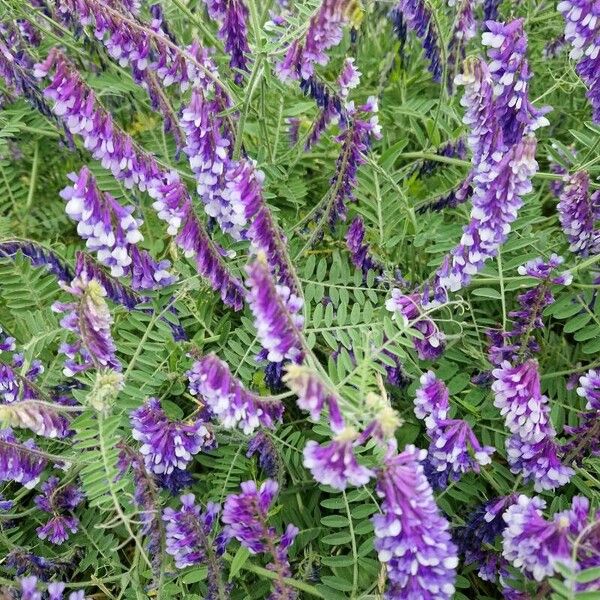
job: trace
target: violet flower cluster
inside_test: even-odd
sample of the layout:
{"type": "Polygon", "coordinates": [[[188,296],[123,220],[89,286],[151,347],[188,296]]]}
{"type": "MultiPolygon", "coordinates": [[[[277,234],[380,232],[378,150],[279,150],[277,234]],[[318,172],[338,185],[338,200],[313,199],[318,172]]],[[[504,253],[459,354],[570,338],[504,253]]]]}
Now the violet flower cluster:
{"type": "Polygon", "coordinates": [[[415,415],[425,421],[430,444],[424,468],[429,481],[434,488],[441,489],[446,487],[450,479],[457,481],[465,472],[480,472],[480,466],[490,464],[494,448],[489,446],[482,446],[468,423],[461,419],[449,419],[449,394],[444,382],[437,378],[431,370],[422,375],[420,381],[421,385],[416,392],[415,405],[415,415]]]}
{"type": "Polygon", "coordinates": [[[79,521],[72,511],[83,501],[83,493],[74,485],[70,484],[62,485],[58,477],[50,477],[41,487],[42,493],[34,498],[37,508],[53,516],[46,523],[36,529],[39,539],[46,539],[53,544],[60,545],[69,539],[71,533],[76,533],[79,527],[79,521]]]}
{"type": "Polygon", "coordinates": [[[493,370],[494,382],[491,387],[495,395],[494,405],[499,409],[511,434],[506,443],[507,456],[512,472],[522,474],[525,481],[532,482],[536,491],[551,490],[566,484],[575,472],[561,462],[560,449],[556,441],[556,433],[550,418],[549,399],[541,393],[540,377],[537,362],[530,359],[523,363],[512,365],[507,361],[503,362],[500,367],[493,370]]]}
{"type": "Polygon", "coordinates": [[[113,320],[105,300],[106,291],[98,281],[94,279],[88,280],[84,272],[74,278],[69,286],[64,285],[64,289],[75,297],[74,301],[69,303],[55,302],[52,306],[53,311],[66,314],[60,321],[61,327],[75,334],[75,340],[69,343],[65,342],[59,347],[59,352],[66,357],[63,373],[68,377],[89,369],[109,368],[120,371],[122,366],[116,356],[116,347],[112,338],[110,328],[113,320]]]}
{"type": "Polygon", "coordinates": [[[266,431],[258,431],[249,441],[247,447],[246,457],[250,458],[256,454],[258,457],[258,463],[260,467],[264,472],[267,477],[277,479],[281,473],[283,465],[279,452],[273,440],[266,431]]]}
{"type": "Polygon", "coordinates": [[[69,265],[56,253],[35,242],[28,240],[3,240],[0,244],[0,258],[15,258],[19,252],[29,260],[34,267],[45,267],[47,271],[55,276],[59,282],[67,283],[72,280],[73,274],[69,265]]]}
{"type": "Polygon", "coordinates": [[[425,475],[422,463],[427,453],[410,445],[397,455],[394,442],[390,444],[385,461],[378,474],[377,493],[381,500],[381,513],[372,517],[375,533],[375,547],[381,562],[386,564],[388,584],[385,596],[386,600],[399,600],[403,598],[413,598],[450,599],[453,595],[458,562],[457,549],[451,540],[448,523],[437,508],[432,490],[425,475]]]}
{"type": "Polygon", "coordinates": [[[390,13],[390,18],[394,23],[398,23],[400,15],[404,24],[408,29],[412,30],[421,41],[425,55],[429,63],[428,69],[432,75],[434,81],[440,82],[442,75],[442,67],[440,55],[440,35],[430,9],[425,0],[400,0],[390,13]]]}
{"type": "Polygon", "coordinates": [[[358,216],[351,222],[346,235],[346,244],[348,248],[353,265],[362,272],[365,277],[370,270],[381,273],[382,269],[382,265],[371,256],[369,244],[364,242],[365,236],[365,228],[362,218],[358,216]]]}
{"type": "Polygon", "coordinates": [[[67,597],[63,594],[66,588],[66,584],[62,582],[56,581],[48,584],[46,588],[47,595],[43,596],[38,587],[38,578],[33,575],[19,579],[19,596],[20,600],[41,600],[44,596],[48,600],[85,600],[85,592],[81,590],[70,592],[67,597]]]}
{"type": "Polygon", "coordinates": [[[239,428],[247,435],[251,434],[260,426],[268,428],[274,428],[275,424],[281,421],[284,408],[282,402],[276,399],[268,397],[262,397],[246,389],[232,374],[227,364],[213,354],[208,354],[193,363],[191,370],[187,373],[190,393],[205,402],[210,414],[214,415],[225,429],[239,428]]]}
{"type": "Polygon", "coordinates": [[[459,0],[459,3],[452,3],[457,5],[457,11],[454,18],[454,22],[448,45],[447,71],[447,78],[446,83],[449,93],[454,92],[454,84],[455,72],[460,63],[465,59],[466,51],[466,46],[469,40],[475,37],[477,31],[477,27],[474,10],[475,0],[459,0]]]}
{"type": "Polygon", "coordinates": [[[424,313],[420,295],[416,293],[405,295],[399,288],[394,288],[385,305],[386,309],[393,313],[393,319],[400,318],[404,326],[413,328],[421,333],[423,338],[413,337],[413,344],[420,359],[425,360],[434,360],[442,354],[445,346],[445,337],[431,318],[424,313]]]}
{"type": "Polygon", "coordinates": [[[355,11],[360,10],[358,3],[354,0],[322,0],[321,4],[311,19],[306,33],[300,38],[293,41],[287,49],[284,57],[276,66],[276,72],[279,78],[283,81],[306,79],[314,75],[316,65],[326,66],[330,60],[326,52],[341,43],[344,28],[353,21],[355,11]]]}
{"type": "Polygon", "coordinates": [[[570,58],[577,61],[576,70],[588,88],[587,96],[592,105],[594,122],[600,123],[600,45],[598,41],[600,30],[600,23],[597,6],[594,0],[563,0],[557,5],[557,10],[562,13],[566,23],[565,30],[565,39],[572,47],[570,58]]]}
{"type": "Polygon", "coordinates": [[[19,483],[29,489],[33,488],[38,482],[41,475],[47,464],[47,460],[44,454],[39,451],[34,441],[31,439],[21,442],[17,439],[10,427],[5,429],[0,429],[0,481],[13,481],[19,483]]]}
{"type": "Polygon", "coordinates": [[[288,524],[283,534],[279,535],[274,528],[268,525],[268,512],[278,492],[278,485],[275,481],[268,479],[258,488],[254,481],[241,482],[241,493],[228,495],[223,508],[222,521],[225,525],[224,534],[227,538],[235,538],[253,554],[262,553],[269,553],[273,561],[266,567],[276,573],[277,577],[274,583],[272,593],[268,600],[293,600],[296,596],[295,592],[285,583],[284,578],[291,576],[287,553],[299,531],[294,525],[288,524]]]}
{"type": "Polygon", "coordinates": [[[145,404],[131,413],[130,417],[133,438],[141,443],[140,451],[144,458],[147,469],[156,474],[171,474],[176,469],[185,470],[194,455],[202,450],[214,447],[215,441],[213,433],[207,428],[206,423],[199,419],[189,423],[169,419],[163,410],[158,399],[150,398],[145,404]]]}
{"type": "Polygon", "coordinates": [[[73,173],[68,176],[74,184],[65,188],[60,194],[63,199],[67,201],[66,211],[69,216],[78,223],[77,227],[78,233],[86,242],[86,248],[96,253],[99,262],[110,267],[112,277],[130,276],[133,289],[155,289],[172,284],[176,279],[169,274],[170,261],[155,262],[146,250],[140,250],[136,245],[144,239],[140,231],[142,220],[133,216],[134,206],[122,207],[113,196],[100,190],[95,179],[86,166],[77,174],[73,173]]]}
{"type": "MultiPolygon", "coordinates": [[[[520,569],[538,582],[554,574],[557,570],[556,564],[560,562],[576,572],[583,568],[598,567],[600,563],[600,537],[590,528],[586,529],[590,520],[597,523],[600,516],[600,512],[593,513],[589,516],[589,500],[581,496],[574,496],[570,509],[555,514],[551,520],[545,519],[542,512],[546,505],[545,501],[538,497],[530,498],[521,494],[517,500],[503,515],[506,526],[503,533],[503,555],[513,566],[520,569]]],[[[590,590],[596,590],[600,579],[588,583],[590,590]]]]}
{"type": "Polygon", "coordinates": [[[594,226],[600,219],[600,190],[590,194],[589,187],[589,174],[583,170],[567,177],[559,196],[559,202],[557,207],[560,222],[569,243],[569,251],[582,256],[586,256],[600,254],[600,228],[594,226]]]}
{"type": "Polygon", "coordinates": [[[166,171],[161,168],[155,158],[139,149],[131,137],[118,129],[110,115],[97,104],[94,93],[84,84],[77,72],[60,52],[54,48],[43,63],[36,65],[36,77],[41,78],[47,77],[52,71],[51,83],[44,90],[45,96],[53,100],[53,112],[66,123],[69,131],[82,137],[85,146],[98,161],[128,188],[136,187],[141,191],[147,191],[154,200],[153,206],[161,219],[168,224],[168,233],[174,236],[177,244],[187,257],[194,257],[197,269],[206,278],[213,289],[219,292],[223,301],[234,309],[240,309],[243,301],[243,290],[241,284],[227,269],[220,252],[212,242],[194,212],[190,195],[176,171],[166,171]]]}

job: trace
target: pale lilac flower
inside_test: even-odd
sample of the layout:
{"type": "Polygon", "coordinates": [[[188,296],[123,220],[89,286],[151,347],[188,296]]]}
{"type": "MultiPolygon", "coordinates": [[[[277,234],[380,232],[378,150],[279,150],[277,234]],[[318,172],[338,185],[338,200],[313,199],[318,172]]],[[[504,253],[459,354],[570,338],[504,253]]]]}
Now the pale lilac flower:
{"type": "Polygon", "coordinates": [[[577,394],[587,400],[586,409],[600,411],[600,371],[593,369],[591,369],[584,375],[580,377],[579,381],[580,385],[577,389],[577,394]]]}
{"type": "Polygon", "coordinates": [[[310,470],[313,477],[318,482],[335,488],[339,490],[345,490],[348,485],[357,486],[365,485],[374,475],[373,471],[359,464],[354,453],[354,443],[358,437],[356,432],[350,428],[345,428],[330,442],[324,445],[320,445],[316,442],[311,440],[307,442],[303,452],[304,458],[303,463],[306,468],[310,470]]]}
{"type": "Polygon", "coordinates": [[[338,79],[338,83],[340,90],[340,94],[342,98],[347,98],[351,90],[357,87],[360,82],[361,73],[355,65],[355,59],[348,57],[345,58],[341,73],[338,79]]]}
{"type": "Polygon", "coordinates": [[[559,202],[557,208],[561,225],[570,245],[568,250],[582,256],[595,255],[600,253],[600,228],[595,228],[595,223],[600,220],[600,190],[590,194],[589,187],[589,174],[585,171],[580,171],[567,177],[559,196],[559,202]]]}
{"type": "MultiPolygon", "coordinates": [[[[29,429],[38,435],[49,438],[64,438],[71,433],[69,420],[64,414],[59,404],[37,399],[26,399],[0,406],[0,413],[3,422],[12,427],[29,429]]],[[[0,386],[3,384],[0,379],[0,386]]]]}
{"type": "Polygon", "coordinates": [[[395,444],[390,444],[386,459],[378,475],[377,493],[381,500],[382,514],[375,515],[372,519],[375,531],[375,547],[381,562],[387,565],[388,585],[385,596],[386,600],[394,600],[402,598],[428,598],[440,600],[449,599],[453,596],[458,561],[457,550],[451,539],[448,523],[437,508],[430,485],[425,476],[422,463],[427,453],[409,444],[400,454],[396,454],[395,444]]]}
{"type": "MultiPolygon", "coordinates": [[[[448,45],[447,57],[447,79],[446,84],[450,93],[454,92],[454,74],[456,69],[460,62],[464,60],[466,53],[466,46],[469,40],[475,37],[477,29],[474,11],[475,0],[461,0],[458,5],[450,38],[448,45]]],[[[451,6],[456,3],[452,2],[451,6]]]]}
{"type": "Polygon", "coordinates": [[[548,283],[559,285],[569,285],[572,281],[572,276],[569,271],[565,271],[559,274],[552,273],[564,262],[564,258],[554,253],[546,260],[541,257],[533,259],[518,267],[518,274],[535,278],[548,283]]]}
{"type": "Polygon", "coordinates": [[[279,401],[269,397],[262,397],[257,394],[246,389],[232,374],[227,364],[213,354],[209,354],[194,362],[191,369],[187,374],[189,382],[190,393],[202,399],[211,413],[219,420],[222,426],[228,429],[238,427],[247,435],[252,434],[259,426],[273,428],[277,422],[281,421],[284,409],[283,404],[279,401]]]}
{"type": "Polygon", "coordinates": [[[194,422],[189,423],[170,420],[161,407],[157,398],[150,398],[145,404],[131,413],[132,434],[135,439],[141,442],[140,452],[144,455],[146,467],[155,474],[171,474],[175,468],[184,470],[192,459],[200,450],[214,447],[214,436],[202,420],[198,419],[194,422]]]}
{"type": "Polygon", "coordinates": [[[414,412],[417,418],[424,420],[427,428],[434,427],[436,421],[447,419],[449,410],[449,392],[444,382],[440,379],[438,379],[433,371],[428,371],[420,376],[420,385],[417,389],[414,401],[414,412]]]}

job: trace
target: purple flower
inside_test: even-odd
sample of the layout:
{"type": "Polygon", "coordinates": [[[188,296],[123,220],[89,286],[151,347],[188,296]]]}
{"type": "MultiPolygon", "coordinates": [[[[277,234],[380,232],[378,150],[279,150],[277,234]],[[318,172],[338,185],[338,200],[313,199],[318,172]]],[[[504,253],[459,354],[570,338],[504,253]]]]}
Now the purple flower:
{"type": "Polygon", "coordinates": [[[249,440],[247,448],[246,457],[250,458],[258,453],[258,462],[261,468],[269,478],[277,478],[282,466],[282,462],[277,448],[274,442],[268,434],[264,431],[260,431],[249,440]]]}
{"type": "MultiPolygon", "coordinates": [[[[42,593],[38,589],[38,580],[36,576],[32,575],[19,580],[20,594],[19,598],[22,600],[42,600],[42,593]]],[[[66,585],[61,582],[53,582],[47,585],[48,600],[63,600],[63,596],[66,585]]],[[[69,593],[68,600],[85,600],[85,592],[82,590],[69,593]]]]}
{"type": "Polygon", "coordinates": [[[330,60],[326,52],[341,42],[343,35],[343,28],[353,20],[353,11],[358,10],[357,3],[352,0],[322,0],[318,10],[310,20],[308,28],[303,38],[294,40],[288,48],[284,57],[276,66],[276,72],[279,78],[283,81],[306,79],[314,75],[316,65],[326,66],[330,60]]]}
{"type": "Polygon", "coordinates": [[[381,272],[382,266],[371,257],[369,244],[364,243],[365,232],[364,223],[361,217],[356,217],[349,226],[346,238],[346,244],[351,256],[352,262],[356,268],[361,270],[365,276],[369,270],[381,272]]]}
{"type": "MultiPolygon", "coordinates": [[[[32,265],[36,267],[44,267],[51,273],[56,276],[59,282],[67,282],[74,278],[70,268],[62,258],[52,251],[35,242],[29,240],[25,241],[16,239],[4,241],[0,244],[0,257],[5,257],[14,258],[20,252],[29,259],[32,265]]],[[[3,348],[0,343],[0,350],[3,348]]]]}
{"type": "Polygon", "coordinates": [[[587,409],[600,411],[600,371],[592,369],[584,375],[580,377],[579,381],[580,385],[577,389],[577,394],[587,401],[586,407],[587,409]]]}
{"type": "Polygon", "coordinates": [[[194,455],[204,448],[211,448],[214,444],[214,437],[203,421],[199,419],[191,423],[170,420],[161,408],[159,400],[151,397],[145,404],[131,413],[132,434],[135,439],[142,443],[140,451],[144,456],[146,467],[152,472],[158,474],[170,474],[175,469],[185,469],[194,455]]]}
{"type": "Polygon", "coordinates": [[[234,77],[236,83],[241,84],[245,77],[240,71],[248,71],[248,56],[250,52],[247,39],[247,24],[249,17],[248,9],[242,0],[205,0],[210,17],[220,22],[219,37],[224,40],[225,50],[230,54],[230,67],[236,70],[234,77]]]}
{"type": "Polygon", "coordinates": [[[502,128],[504,142],[509,145],[517,144],[523,136],[549,124],[544,114],[551,110],[549,107],[537,109],[530,103],[528,96],[528,82],[531,76],[526,58],[527,38],[523,29],[523,19],[516,19],[506,24],[490,20],[486,22],[488,31],[482,34],[482,44],[488,47],[489,66],[494,84],[495,104],[498,121],[502,128]]]}
{"type": "Polygon", "coordinates": [[[246,267],[248,290],[247,299],[254,317],[254,322],[259,340],[267,352],[267,359],[273,362],[280,362],[287,358],[294,362],[302,361],[303,351],[301,337],[299,331],[303,325],[303,318],[299,313],[303,301],[286,286],[275,285],[270,275],[264,255],[259,255],[257,259],[246,267]]]}
{"type": "Polygon", "coordinates": [[[212,567],[215,562],[220,565],[215,574],[214,569],[209,569],[209,576],[217,575],[220,579],[222,567],[216,557],[216,551],[210,538],[220,507],[216,504],[211,502],[207,503],[205,511],[201,512],[200,507],[195,504],[195,496],[191,494],[181,495],[181,507],[178,511],[168,507],[163,511],[162,519],[166,524],[166,552],[174,557],[176,568],[182,569],[192,565],[205,563],[212,567]]]}
{"type": "Polygon", "coordinates": [[[46,466],[47,461],[44,455],[38,450],[36,445],[31,439],[21,443],[15,436],[10,428],[0,429],[0,481],[15,481],[30,489],[36,485],[42,472],[46,466]]]}
{"type": "Polygon", "coordinates": [[[72,561],[56,559],[50,559],[30,553],[19,547],[14,547],[6,556],[5,564],[16,571],[16,575],[20,576],[26,573],[30,574],[44,580],[48,579],[50,575],[62,571],[66,571],[72,567],[72,561]]]}
{"type": "Polygon", "coordinates": [[[36,530],[40,539],[48,539],[51,543],[59,545],[65,542],[69,537],[69,533],[77,533],[79,522],[72,512],[83,500],[83,494],[76,486],[69,484],[61,486],[58,477],[51,477],[41,486],[42,494],[35,497],[34,502],[39,509],[53,516],[46,524],[37,528],[36,530]]]}
{"type": "Polygon", "coordinates": [[[423,314],[423,309],[420,295],[416,294],[404,295],[400,289],[393,288],[391,297],[386,301],[385,305],[386,309],[394,314],[392,318],[397,318],[399,314],[405,327],[409,326],[422,334],[423,339],[413,338],[413,344],[420,359],[425,360],[435,360],[443,353],[445,337],[431,318],[423,314]]]}
{"type": "Polygon", "coordinates": [[[320,445],[316,442],[311,440],[307,442],[303,452],[304,458],[303,463],[306,468],[310,470],[313,477],[318,482],[344,491],[348,485],[359,487],[366,484],[374,475],[373,471],[359,464],[354,453],[354,443],[357,437],[356,433],[352,428],[347,428],[342,431],[330,442],[324,445],[320,445]]]}
{"type": "Polygon", "coordinates": [[[347,98],[351,89],[357,88],[360,82],[361,73],[355,65],[355,59],[347,57],[344,61],[340,76],[338,79],[338,83],[340,90],[340,94],[343,98],[347,98]]]}
{"type": "Polygon", "coordinates": [[[428,68],[435,82],[440,82],[442,74],[442,67],[440,59],[440,36],[428,5],[424,0],[399,0],[398,4],[391,10],[390,17],[393,22],[397,22],[399,18],[397,12],[401,14],[404,22],[409,29],[413,30],[422,43],[425,55],[429,62],[428,68]]]}
{"type": "Polygon", "coordinates": [[[561,34],[545,44],[542,53],[543,58],[547,59],[551,59],[555,58],[560,55],[566,44],[566,42],[564,34],[561,34]]]}
{"type": "Polygon", "coordinates": [[[518,273],[523,276],[527,276],[535,278],[551,284],[564,285],[569,285],[572,281],[572,277],[569,271],[565,271],[559,275],[552,274],[565,260],[556,254],[552,254],[546,262],[541,256],[533,259],[518,267],[518,273]]]}
{"type": "Polygon", "coordinates": [[[2,421],[15,428],[27,428],[38,435],[49,438],[66,438],[71,432],[69,419],[63,414],[67,409],[59,404],[55,404],[48,401],[31,399],[18,401],[7,405],[0,405],[0,413],[2,421]]]}
{"type": "Polygon", "coordinates": [[[66,376],[70,377],[79,372],[92,368],[108,367],[120,371],[121,365],[116,356],[116,348],[111,335],[110,327],[113,321],[111,314],[105,301],[106,291],[98,281],[94,279],[88,280],[83,273],[74,278],[70,286],[64,286],[65,290],[75,296],[76,301],[69,303],[55,302],[52,306],[53,311],[61,313],[68,313],[59,321],[62,327],[76,334],[76,340],[71,343],[65,343],[61,346],[59,351],[67,357],[63,371],[66,376]]]}
{"type": "Polygon", "coordinates": [[[587,96],[592,105],[594,122],[600,122],[600,52],[598,44],[598,34],[600,30],[597,7],[593,0],[563,0],[557,5],[557,10],[562,13],[566,21],[565,34],[566,41],[570,43],[572,47],[570,58],[577,61],[576,70],[588,88],[587,96]]]}
{"type": "Polygon", "coordinates": [[[437,378],[433,371],[428,371],[420,376],[420,387],[416,390],[416,394],[414,402],[414,412],[417,418],[424,420],[427,428],[431,428],[435,426],[436,421],[447,419],[449,408],[449,393],[445,384],[442,380],[437,378]]]}
{"type": "Polygon", "coordinates": [[[466,52],[466,46],[469,40],[476,36],[477,26],[474,13],[474,0],[461,0],[456,13],[449,43],[448,42],[447,75],[447,86],[450,94],[454,89],[454,73],[460,61],[464,60],[466,52]]]}
{"type": "Polygon", "coordinates": [[[499,408],[505,419],[506,426],[512,434],[506,442],[508,460],[513,472],[522,473],[526,481],[533,481],[536,491],[554,489],[567,483],[573,473],[572,469],[562,464],[558,455],[559,450],[555,440],[556,433],[550,419],[550,413],[547,397],[541,394],[540,379],[537,362],[532,359],[514,367],[505,361],[498,369],[493,370],[495,381],[492,386],[495,396],[494,405],[499,408]]]}
{"type": "Polygon", "coordinates": [[[561,225],[570,245],[568,250],[582,256],[600,254],[600,230],[594,227],[596,221],[600,220],[600,192],[597,191],[590,195],[589,188],[589,174],[585,171],[580,171],[566,178],[566,182],[560,193],[557,209],[561,225]]]}
{"type": "Polygon", "coordinates": [[[42,596],[41,592],[37,591],[37,579],[35,576],[23,577],[19,582],[21,594],[21,600],[42,600],[42,596]]]}
{"type": "Polygon", "coordinates": [[[484,22],[491,20],[496,20],[498,16],[498,9],[500,4],[502,0],[483,0],[484,22]]]}
{"type": "Polygon", "coordinates": [[[228,429],[238,427],[247,435],[253,433],[256,428],[260,426],[272,428],[281,420],[284,408],[280,401],[267,397],[262,397],[246,389],[231,373],[227,364],[213,354],[208,354],[195,362],[188,373],[189,387],[191,394],[202,398],[210,412],[218,418],[222,426],[228,429]]]}
{"type": "Polygon", "coordinates": [[[375,531],[375,547],[381,562],[387,565],[388,587],[384,598],[390,600],[401,598],[423,598],[450,599],[454,592],[455,569],[458,563],[457,550],[451,540],[447,522],[441,514],[436,504],[421,463],[426,458],[426,452],[409,445],[399,454],[395,454],[395,444],[390,444],[387,457],[378,475],[377,494],[382,499],[381,506],[382,513],[372,517],[375,531]]]}

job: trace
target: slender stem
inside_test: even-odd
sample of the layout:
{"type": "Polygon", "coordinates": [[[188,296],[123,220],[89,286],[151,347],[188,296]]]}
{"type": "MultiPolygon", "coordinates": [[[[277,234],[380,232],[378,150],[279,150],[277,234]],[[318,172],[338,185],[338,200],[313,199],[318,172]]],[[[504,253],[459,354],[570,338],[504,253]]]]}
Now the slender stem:
{"type": "Polygon", "coordinates": [[[33,202],[37,181],[37,179],[39,160],[39,142],[36,142],[35,146],[34,155],[30,179],[30,183],[29,187],[28,194],[25,206],[25,211],[26,215],[30,210],[33,202]]]}

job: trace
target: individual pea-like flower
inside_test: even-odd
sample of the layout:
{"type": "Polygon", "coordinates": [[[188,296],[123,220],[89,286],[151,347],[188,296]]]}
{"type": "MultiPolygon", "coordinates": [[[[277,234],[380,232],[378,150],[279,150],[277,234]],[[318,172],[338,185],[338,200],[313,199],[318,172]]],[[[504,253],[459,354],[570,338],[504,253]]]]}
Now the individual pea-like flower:
{"type": "Polygon", "coordinates": [[[340,89],[340,95],[346,99],[350,92],[350,90],[356,88],[360,82],[361,73],[355,65],[355,58],[346,57],[338,80],[338,84],[340,89]]]}
{"type": "Polygon", "coordinates": [[[512,367],[506,360],[499,368],[493,370],[495,380],[492,386],[495,396],[494,405],[499,408],[512,435],[507,440],[506,444],[508,460],[513,472],[522,473],[526,481],[533,481],[536,491],[554,489],[567,483],[574,472],[562,463],[559,456],[559,448],[555,440],[556,432],[550,420],[550,411],[547,397],[541,394],[540,377],[537,362],[532,359],[512,367]]]}
{"type": "Polygon", "coordinates": [[[0,326],[0,353],[5,352],[13,352],[16,348],[16,341],[14,337],[6,335],[6,334],[0,326]]]}
{"type": "Polygon", "coordinates": [[[55,302],[51,307],[56,312],[67,313],[60,321],[62,327],[76,334],[75,340],[70,343],[64,343],[59,351],[66,356],[64,374],[69,377],[79,372],[94,368],[109,367],[120,371],[121,365],[116,356],[116,347],[112,338],[110,327],[113,320],[105,300],[106,291],[100,283],[94,279],[89,280],[83,275],[75,277],[69,286],[65,286],[65,290],[72,294],[76,300],[70,303],[55,302]]]}
{"type": "Polygon", "coordinates": [[[247,297],[253,315],[258,338],[267,352],[267,359],[273,362],[280,362],[287,358],[295,362],[301,361],[303,354],[302,343],[299,332],[303,325],[303,318],[299,312],[302,306],[302,300],[291,291],[288,287],[275,284],[268,269],[264,255],[259,255],[257,259],[245,267],[248,277],[247,281],[249,289],[247,297]]]}
{"type": "Polygon", "coordinates": [[[284,408],[282,402],[269,397],[262,397],[246,389],[232,374],[227,364],[213,354],[209,354],[194,362],[191,369],[187,374],[189,382],[190,393],[202,399],[205,403],[211,414],[215,416],[226,429],[238,427],[247,435],[252,433],[260,426],[272,428],[281,420],[284,408]]]}
{"type": "Polygon", "coordinates": [[[421,41],[425,55],[429,62],[428,69],[432,76],[435,82],[440,82],[442,74],[442,66],[440,56],[440,33],[438,30],[431,11],[425,0],[400,0],[389,14],[393,22],[398,23],[400,13],[402,18],[408,29],[412,30],[421,41]]]}
{"type": "Polygon", "coordinates": [[[559,202],[557,207],[560,223],[570,245],[569,250],[574,253],[583,256],[600,254],[600,228],[595,228],[596,221],[600,220],[600,194],[599,190],[590,195],[589,186],[589,174],[585,171],[579,171],[567,177],[559,196],[559,202]]]}
{"type": "Polygon", "coordinates": [[[314,74],[316,65],[326,66],[330,60],[327,51],[341,43],[343,35],[343,28],[355,20],[355,14],[360,10],[359,3],[355,0],[322,0],[319,7],[310,20],[308,28],[303,37],[292,42],[287,49],[284,57],[276,66],[276,72],[279,78],[283,81],[302,79],[306,80],[314,74]]]}
{"type": "Polygon", "coordinates": [[[590,410],[595,410],[600,411],[600,371],[592,369],[584,375],[580,377],[579,381],[580,385],[577,389],[577,394],[587,401],[586,408],[590,410]]]}
{"type": "Polygon", "coordinates": [[[458,563],[457,550],[451,539],[448,523],[441,514],[435,502],[432,491],[421,464],[427,453],[409,444],[399,455],[393,443],[389,447],[385,461],[378,474],[377,493],[381,500],[381,513],[372,517],[375,531],[375,547],[381,562],[387,566],[388,585],[385,595],[386,600],[394,600],[402,598],[428,598],[442,600],[451,598],[454,593],[455,570],[458,563]]]}
{"type": "Polygon", "coordinates": [[[256,454],[258,455],[258,463],[267,477],[276,479],[282,468],[282,463],[279,452],[272,438],[264,431],[258,431],[249,441],[247,447],[246,457],[250,458],[256,454]]]}
{"type": "Polygon", "coordinates": [[[553,284],[560,285],[569,285],[572,281],[572,276],[569,271],[565,271],[559,274],[552,273],[564,262],[564,258],[556,254],[552,254],[547,261],[540,257],[533,259],[518,267],[518,274],[531,277],[553,284]]]}
{"type": "Polygon", "coordinates": [[[51,477],[41,486],[42,494],[34,497],[34,502],[39,509],[53,516],[48,522],[36,529],[39,538],[46,539],[55,545],[60,545],[69,539],[71,533],[77,533],[79,522],[76,516],[71,513],[83,500],[83,494],[75,485],[69,484],[62,486],[60,480],[56,477],[51,477]]]}
{"type": "Polygon", "coordinates": [[[170,420],[163,410],[158,399],[150,398],[145,404],[131,413],[130,417],[133,437],[141,443],[140,451],[144,457],[146,467],[152,472],[158,474],[170,474],[175,469],[185,469],[194,455],[204,448],[208,449],[214,446],[214,436],[201,419],[190,423],[170,420]]]}
{"type": "MultiPolygon", "coordinates": [[[[503,516],[506,526],[503,533],[503,555],[512,565],[524,571],[538,582],[555,573],[557,561],[577,570],[578,553],[586,554],[586,540],[582,539],[578,551],[573,554],[574,542],[588,523],[589,500],[578,495],[573,498],[570,510],[556,513],[550,521],[545,519],[542,512],[546,505],[545,501],[538,497],[530,498],[521,494],[515,503],[507,509],[503,516]]],[[[595,541],[596,551],[600,549],[598,541],[595,541]]],[[[595,545],[592,537],[591,545],[595,545]]]]}
{"type": "Polygon", "coordinates": [[[16,438],[13,432],[9,427],[5,429],[0,429],[0,481],[14,481],[19,483],[28,488],[33,488],[39,480],[40,476],[47,464],[46,458],[38,449],[33,440],[28,440],[22,443],[16,438]]]}
{"type": "Polygon", "coordinates": [[[425,421],[427,428],[434,427],[436,421],[447,419],[449,408],[449,393],[445,384],[441,379],[437,378],[433,371],[428,371],[420,376],[420,385],[417,389],[414,401],[414,412],[416,417],[425,421]]]}
{"type": "Polygon", "coordinates": [[[562,13],[566,23],[565,30],[565,40],[573,46],[569,57],[577,61],[576,70],[588,88],[587,96],[592,105],[594,122],[600,123],[600,53],[598,41],[598,37],[600,30],[600,22],[596,3],[592,0],[562,0],[557,6],[557,10],[562,13]]]}
{"type": "Polygon", "coordinates": [[[404,294],[399,288],[394,288],[389,299],[385,303],[386,309],[394,314],[392,318],[396,318],[399,314],[404,324],[418,331],[423,335],[423,339],[417,338],[413,338],[413,344],[420,359],[425,360],[434,360],[442,354],[445,346],[444,342],[445,338],[443,334],[432,319],[423,313],[423,308],[421,302],[421,298],[419,294],[404,294]]]}
{"type": "Polygon", "coordinates": [[[344,491],[348,485],[359,487],[366,484],[374,475],[373,471],[358,463],[354,450],[354,443],[359,435],[351,428],[347,427],[336,435],[332,441],[322,445],[312,440],[308,441],[303,452],[304,458],[303,463],[306,468],[310,470],[313,477],[318,482],[344,491]]]}

